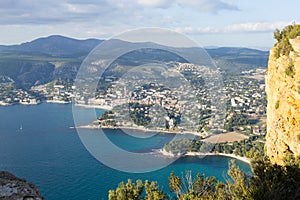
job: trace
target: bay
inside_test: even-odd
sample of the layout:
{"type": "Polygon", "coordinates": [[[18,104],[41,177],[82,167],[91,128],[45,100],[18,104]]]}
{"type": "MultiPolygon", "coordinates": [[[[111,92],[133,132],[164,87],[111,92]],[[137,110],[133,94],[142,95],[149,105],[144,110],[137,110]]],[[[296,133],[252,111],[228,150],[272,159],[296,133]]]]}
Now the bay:
{"type": "MultiPolygon", "coordinates": [[[[181,158],[172,164],[162,169],[146,173],[127,173],[112,169],[106,166],[94,158],[88,151],[82,143],[75,129],[69,127],[74,127],[72,105],[48,104],[43,104],[30,106],[18,105],[6,107],[0,107],[0,170],[6,170],[35,184],[39,187],[42,194],[47,200],[70,199],[76,200],[87,199],[95,200],[98,199],[107,199],[108,190],[116,188],[119,182],[125,181],[129,178],[135,180],[139,179],[146,180],[156,180],[163,189],[168,193],[168,177],[171,171],[180,176],[187,170],[191,170],[194,175],[199,172],[208,176],[216,176],[219,180],[224,181],[228,167],[228,163],[231,158],[220,156],[207,156],[202,159],[195,157],[189,157],[181,158]]],[[[146,139],[136,138],[128,135],[118,130],[106,130],[105,132],[108,138],[122,148],[134,152],[143,152],[161,148],[165,142],[171,140],[173,136],[169,134],[162,134],[146,139]]],[[[93,120],[89,116],[91,108],[85,108],[77,107],[82,117],[82,125],[87,124],[93,120]]],[[[237,165],[246,172],[250,174],[251,172],[249,165],[240,161],[236,160],[237,165]]],[[[97,109],[96,113],[98,116],[105,111],[97,109]]],[[[98,130],[88,130],[89,133],[98,130]]],[[[137,132],[136,134],[146,134],[137,132]]]]}

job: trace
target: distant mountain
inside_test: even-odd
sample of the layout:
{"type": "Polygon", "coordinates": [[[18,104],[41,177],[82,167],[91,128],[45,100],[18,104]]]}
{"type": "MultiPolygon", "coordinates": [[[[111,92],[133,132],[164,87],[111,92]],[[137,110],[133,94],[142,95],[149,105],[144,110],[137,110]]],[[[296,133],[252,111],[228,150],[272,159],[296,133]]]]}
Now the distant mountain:
{"type": "Polygon", "coordinates": [[[102,40],[95,39],[79,40],[66,37],[57,35],[37,39],[30,42],[23,43],[19,45],[5,46],[1,45],[0,50],[16,51],[20,52],[41,53],[47,54],[56,57],[82,56],[87,54],[94,48],[102,42],[102,40]]]}
{"type": "Polygon", "coordinates": [[[229,74],[237,74],[241,72],[241,71],[253,69],[258,68],[267,68],[268,63],[269,53],[268,51],[263,51],[255,49],[244,48],[230,47],[219,47],[221,48],[211,49],[206,49],[209,55],[214,59],[217,66],[219,68],[225,71],[229,74]]]}
{"type": "MultiPolygon", "coordinates": [[[[57,35],[47,37],[38,39],[18,45],[5,46],[0,44],[0,77],[5,77],[5,81],[9,80],[15,82],[18,87],[30,88],[33,85],[46,83],[58,79],[74,79],[82,61],[88,54],[92,50],[103,41],[95,39],[79,40],[57,35]]],[[[212,58],[220,69],[228,74],[235,75],[245,70],[255,69],[259,67],[266,68],[268,60],[269,52],[245,48],[240,48],[220,47],[222,48],[206,49],[207,52],[212,58]]],[[[127,53],[115,62],[122,65],[135,66],[151,62],[160,62],[176,61],[185,62],[185,60],[177,55],[164,50],[152,48],[159,45],[152,43],[134,43],[118,40],[113,40],[107,48],[107,52],[111,52],[120,47],[139,47],[140,50],[127,53]]],[[[206,53],[202,49],[196,48],[179,48],[178,52],[188,52],[188,54],[197,57],[202,53],[206,53]]]]}
{"type": "Polygon", "coordinates": [[[263,51],[255,49],[246,48],[234,47],[219,47],[217,48],[212,48],[206,49],[209,54],[214,58],[226,56],[235,56],[239,55],[239,56],[243,55],[247,56],[252,55],[268,55],[268,53],[267,51],[263,51]]]}

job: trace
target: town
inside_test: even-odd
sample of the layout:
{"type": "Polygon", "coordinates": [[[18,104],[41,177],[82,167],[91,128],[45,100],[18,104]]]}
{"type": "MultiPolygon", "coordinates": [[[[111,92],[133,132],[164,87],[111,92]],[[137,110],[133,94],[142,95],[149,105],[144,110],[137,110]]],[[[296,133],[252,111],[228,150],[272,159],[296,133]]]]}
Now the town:
{"type": "Polygon", "coordinates": [[[260,69],[245,71],[239,76],[222,76],[222,86],[216,89],[215,82],[221,80],[212,80],[219,74],[214,70],[187,63],[173,63],[174,69],[183,74],[187,81],[182,83],[181,87],[172,88],[164,86],[164,84],[151,82],[146,83],[140,80],[118,80],[118,77],[108,76],[103,78],[99,84],[100,86],[94,94],[83,88],[76,88],[72,81],[59,80],[43,85],[33,86],[30,90],[16,89],[13,83],[4,83],[0,84],[1,93],[0,100],[0,105],[27,104],[37,104],[45,101],[49,103],[74,103],[78,105],[87,105],[112,111],[108,118],[103,117],[97,122],[99,126],[106,127],[139,127],[154,130],[180,132],[196,132],[205,137],[212,133],[224,133],[234,131],[242,132],[246,134],[264,135],[266,131],[265,117],[266,113],[266,100],[264,79],[265,69],[260,69]],[[218,120],[214,119],[220,106],[226,107],[225,113],[221,113],[218,120]],[[217,93],[213,90],[221,89],[221,92],[217,93]],[[187,87],[193,88],[187,91],[187,87]]]}

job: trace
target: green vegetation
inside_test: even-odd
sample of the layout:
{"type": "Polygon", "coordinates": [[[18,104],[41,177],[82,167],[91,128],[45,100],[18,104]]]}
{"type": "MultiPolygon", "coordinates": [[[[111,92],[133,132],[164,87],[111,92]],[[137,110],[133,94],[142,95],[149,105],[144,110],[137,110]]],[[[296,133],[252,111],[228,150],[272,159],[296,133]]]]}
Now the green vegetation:
{"type": "Polygon", "coordinates": [[[100,125],[105,127],[107,126],[112,127],[116,127],[117,125],[115,120],[114,119],[114,113],[111,111],[105,111],[103,115],[100,115],[102,116],[98,118],[99,121],[98,122],[100,125]]]}
{"type": "Polygon", "coordinates": [[[211,152],[232,154],[244,157],[251,158],[262,158],[264,155],[264,136],[252,136],[248,139],[242,140],[238,142],[238,141],[231,143],[226,142],[224,143],[219,143],[215,144],[204,142],[200,140],[183,139],[177,140],[172,141],[164,145],[164,150],[172,153],[176,155],[182,155],[188,152],[197,152],[206,153],[211,152]]]}
{"type": "Polygon", "coordinates": [[[293,49],[289,41],[289,39],[293,39],[300,35],[300,25],[290,25],[286,27],[281,31],[278,28],[274,33],[274,37],[277,41],[276,47],[277,47],[275,56],[279,59],[280,55],[288,55],[293,49]]]}
{"type": "MultiPolygon", "coordinates": [[[[242,199],[249,200],[282,199],[289,200],[298,199],[300,194],[300,189],[299,185],[300,179],[300,164],[299,160],[294,159],[293,162],[286,163],[286,166],[280,166],[275,164],[271,164],[267,158],[255,160],[251,163],[253,173],[251,177],[247,175],[235,165],[234,161],[230,162],[225,183],[219,181],[214,177],[205,177],[199,174],[193,179],[191,171],[187,171],[182,177],[176,176],[172,171],[169,177],[169,186],[170,190],[173,194],[169,194],[169,199],[196,200],[211,200],[215,199],[220,200],[238,200],[242,199]]],[[[150,199],[167,199],[167,195],[157,188],[159,187],[153,182],[153,187],[149,187],[150,183],[149,181],[145,181],[146,191],[146,195],[143,197],[143,186],[142,181],[138,180],[134,185],[130,179],[127,184],[121,183],[117,189],[109,191],[109,200],[134,199],[135,200],[150,199]],[[150,193],[149,188],[153,188],[150,193]]]]}
{"type": "Polygon", "coordinates": [[[0,86],[0,92],[1,96],[0,97],[0,101],[6,101],[4,100],[8,98],[12,99],[14,98],[16,91],[15,93],[15,88],[13,83],[1,83],[0,86]]]}
{"type": "Polygon", "coordinates": [[[258,140],[263,138],[263,136],[253,136],[248,139],[237,142],[238,141],[231,143],[220,143],[215,145],[213,149],[214,152],[224,153],[237,155],[240,156],[250,158],[250,159],[255,158],[262,158],[264,155],[264,143],[258,140]]]}
{"type": "Polygon", "coordinates": [[[252,194],[253,199],[287,199],[285,200],[294,199],[299,199],[300,189],[299,185],[300,179],[300,164],[299,159],[292,158],[287,161],[285,166],[275,165],[277,164],[271,164],[267,158],[252,162],[253,177],[250,180],[250,190],[252,194]]]}
{"type": "Polygon", "coordinates": [[[226,120],[227,119],[224,125],[224,129],[228,131],[233,131],[234,129],[234,127],[239,126],[247,125],[249,124],[249,120],[247,116],[247,115],[241,113],[233,112],[226,116],[226,120]]]}
{"type": "Polygon", "coordinates": [[[111,111],[105,111],[99,118],[99,120],[104,120],[111,119],[115,118],[113,116],[113,112],[111,111]]]}
{"type": "Polygon", "coordinates": [[[211,49],[207,49],[207,51],[212,58],[213,58],[217,65],[221,70],[226,72],[226,74],[232,75],[236,75],[242,73],[240,72],[258,68],[262,66],[267,66],[269,53],[266,51],[261,51],[252,49],[242,48],[233,48],[221,47],[223,48],[211,49]]]}
{"type": "Polygon", "coordinates": [[[278,99],[275,104],[275,109],[278,109],[280,104],[280,101],[278,99]]]}
{"type": "Polygon", "coordinates": [[[127,183],[121,182],[116,190],[110,190],[109,193],[109,200],[162,200],[166,199],[166,195],[159,189],[156,182],[151,182],[147,180],[143,183],[141,180],[137,180],[134,184],[130,178],[127,183]]]}
{"type": "Polygon", "coordinates": [[[300,94],[300,84],[297,88],[298,93],[300,94]]]}
{"type": "Polygon", "coordinates": [[[150,124],[151,120],[152,119],[148,116],[146,116],[144,111],[149,110],[149,107],[151,107],[144,104],[134,103],[129,103],[130,116],[134,123],[139,126],[146,126],[150,124]]]}
{"type": "Polygon", "coordinates": [[[285,71],[286,75],[292,77],[292,79],[295,74],[295,69],[294,64],[290,62],[288,66],[285,71]]]}

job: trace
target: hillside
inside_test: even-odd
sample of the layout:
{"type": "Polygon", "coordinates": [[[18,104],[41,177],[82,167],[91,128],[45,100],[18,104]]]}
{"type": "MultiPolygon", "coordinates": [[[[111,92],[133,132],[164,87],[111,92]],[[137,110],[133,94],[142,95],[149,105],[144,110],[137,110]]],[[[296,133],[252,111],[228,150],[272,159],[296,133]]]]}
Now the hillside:
{"type": "MultiPolygon", "coordinates": [[[[78,40],[61,36],[56,35],[38,39],[18,45],[14,45],[8,46],[0,45],[0,80],[11,80],[15,82],[17,87],[28,88],[34,85],[42,84],[59,79],[74,79],[82,61],[92,49],[102,42],[102,40],[92,39],[82,40],[78,40]]],[[[268,56],[268,52],[244,48],[227,48],[206,49],[217,65],[224,73],[233,75],[240,74],[242,71],[259,68],[266,68],[268,56]]],[[[152,62],[185,61],[178,56],[168,52],[156,49],[148,49],[147,51],[143,50],[129,53],[118,60],[118,64],[132,66],[152,62]],[[138,63],[136,60],[140,60],[138,63]]],[[[114,45],[133,45],[143,47],[150,43],[133,43],[116,40],[114,45]]],[[[193,51],[193,48],[187,48],[185,49],[180,49],[180,51],[193,51]]]]}
{"type": "Polygon", "coordinates": [[[39,38],[30,42],[23,43],[19,45],[5,46],[0,46],[0,50],[5,51],[10,51],[26,53],[32,53],[47,54],[53,57],[75,57],[84,56],[90,52],[91,50],[102,42],[102,40],[93,39],[81,40],[74,39],[62,36],[56,35],[43,38],[39,38]]]}

